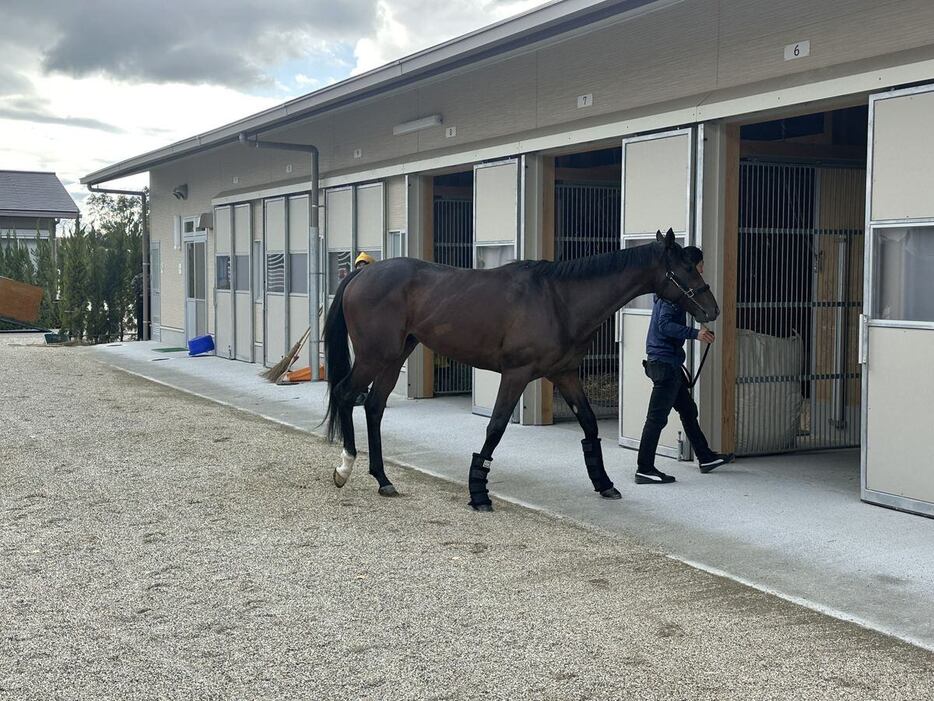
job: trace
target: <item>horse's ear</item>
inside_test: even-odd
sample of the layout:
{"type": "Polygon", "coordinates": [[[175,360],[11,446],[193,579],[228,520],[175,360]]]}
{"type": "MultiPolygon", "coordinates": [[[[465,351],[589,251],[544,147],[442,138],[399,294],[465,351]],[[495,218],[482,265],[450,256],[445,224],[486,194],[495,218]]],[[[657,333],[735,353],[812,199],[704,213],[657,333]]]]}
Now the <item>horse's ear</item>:
{"type": "Polygon", "coordinates": [[[676,242],[674,233],[672,228],[669,228],[665,235],[665,240],[666,248],[673,248],[676,242]]]}
{"type": "Polygon", "coordinates": [[[656,233],[656,242],[660,242],[664,241],[664,237],[659,229],[656,233]]]}

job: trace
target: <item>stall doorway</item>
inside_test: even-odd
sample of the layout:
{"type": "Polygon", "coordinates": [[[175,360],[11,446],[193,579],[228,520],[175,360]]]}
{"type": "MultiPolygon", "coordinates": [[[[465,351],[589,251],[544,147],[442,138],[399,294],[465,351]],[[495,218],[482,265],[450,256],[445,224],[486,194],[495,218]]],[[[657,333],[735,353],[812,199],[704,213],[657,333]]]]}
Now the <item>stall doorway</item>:
{"type": "Polygon", "coordinates": [[[735,380],[736,453],[746,455],[857,447],[860,440],[861,369],[857,356],[858,318],[863,305],[866,108],[856,108],[743,126],[739,172],[739,203],[735,380]]]}
{"type": "MultiPolygon", "coordinates": [[[[473,268],[473,171],[437,176],[433,180],[433,240],[434,262],[460,268],[473,268]]],[[[438,354],[434,354],[433,395],[469,395],[472,390],[472,376],[471,367],[438,354]]]]}
{"type": "Polygon", "coordinates": [[[185,320],[186,340],[205,335],[207,331],[206,278],[207,273],[206,264],[206,240],[190,240],[185,242],[186,280],[185,320]]]}
{"type": "MultiPolygon", "coordinates": [[[[616,251],[620,246],[621,153],[619,147],[557,157],[555,161],[555,261],[568,260],[616,251]]],[[[616,316],[607,320],[598,331],[580,369],[582,383],[597,418],[608,419],[618,417],[619,358],[616,337],[616,316]]],[[[553,416],[555,421],[576,420],[574,413],[555,389],[553,400],[553,416]]]]}

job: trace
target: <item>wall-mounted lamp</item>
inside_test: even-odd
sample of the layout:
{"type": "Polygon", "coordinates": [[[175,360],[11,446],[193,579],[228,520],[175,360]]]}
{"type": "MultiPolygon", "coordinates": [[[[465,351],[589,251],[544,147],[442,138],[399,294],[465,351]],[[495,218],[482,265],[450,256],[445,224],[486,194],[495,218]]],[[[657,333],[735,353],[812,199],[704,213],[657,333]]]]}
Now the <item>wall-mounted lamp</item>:
{"type": "Polygon", "coordinates": [[[179,200],[186,200],[188,197],[188,184],[182,184],[174,188],[172,193],[175,198],[179,200]]]}
{"type": "Polygon", "coordinates": [[[393,135],[403,135],[430,128],[435,126],[439,126],[443,123],[441,114],[436,114],[397,125],[393,127],[393,135]]]}

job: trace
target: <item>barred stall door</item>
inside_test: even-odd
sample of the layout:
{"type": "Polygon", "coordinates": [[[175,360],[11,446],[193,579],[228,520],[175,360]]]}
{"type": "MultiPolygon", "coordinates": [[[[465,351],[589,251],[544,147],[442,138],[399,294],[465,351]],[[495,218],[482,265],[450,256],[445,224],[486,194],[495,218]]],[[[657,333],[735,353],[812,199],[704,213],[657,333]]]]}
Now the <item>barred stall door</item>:
{"type": "MultiPolygon", "coordinates": [[[[460,268],[471,268],[473,263],[473,201],[467,198],[439,197],[433,201],[433,236],[434,260],[438,263],[460,268]]],[[[434,395],[470,394],[472,386],[472,375],[470,366],[438,354],[434,354],[434,395]]]]}
{"type": "MultiPolygon", "coordinates": [[[[620,247],[620,185],[558,182],[555,188],[555,260],[560,261],[613,252],[620,247]]],[[[619,363],[616,342],[616,316],[609,319],[598,331],[580,369],[582,383],[597,418],[615,418],[618,414],[619,363]]],[[[554,421],[577,419],[556,388],[553,400],[554,421]]]]}
{"type": "Polygon", "coordinates": [[[804,450],[852,447],[859,444],[861,374],[856,355],[859,311],[862,307],[865,176],[865,168],[743,161],[740,166],[736,362],[736,452],[744,456],[804,450]]]}

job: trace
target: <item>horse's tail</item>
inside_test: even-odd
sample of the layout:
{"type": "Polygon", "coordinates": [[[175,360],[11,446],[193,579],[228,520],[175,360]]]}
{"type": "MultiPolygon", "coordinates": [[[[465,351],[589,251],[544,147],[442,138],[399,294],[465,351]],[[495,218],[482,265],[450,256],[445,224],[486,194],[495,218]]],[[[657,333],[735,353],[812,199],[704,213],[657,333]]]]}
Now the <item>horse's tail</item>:
{"type": "Polygon", "coordinates": [[[346,385],[349,381],[352,369],[348,339],[348,331],[343,308],[343,296],[347,285],[359,271],[354,270],[344,278],[337,289],[325,321],[324,336],[326,374],[328,385],[328,407],[323,423],[327,423],[327,439],[331,442],[342,439],[342,433],[339,412],[354,398],[346,385]]]}

